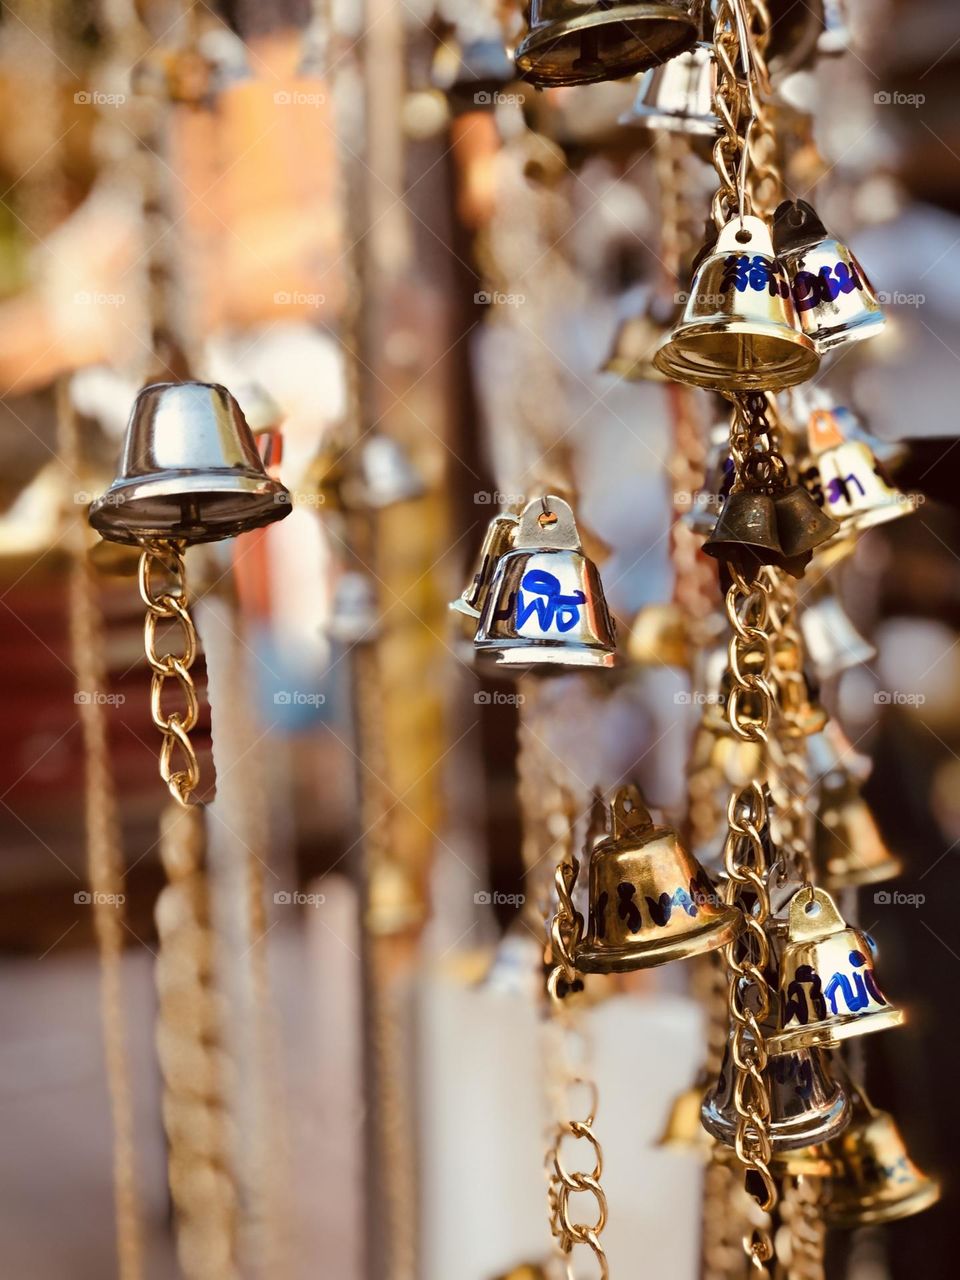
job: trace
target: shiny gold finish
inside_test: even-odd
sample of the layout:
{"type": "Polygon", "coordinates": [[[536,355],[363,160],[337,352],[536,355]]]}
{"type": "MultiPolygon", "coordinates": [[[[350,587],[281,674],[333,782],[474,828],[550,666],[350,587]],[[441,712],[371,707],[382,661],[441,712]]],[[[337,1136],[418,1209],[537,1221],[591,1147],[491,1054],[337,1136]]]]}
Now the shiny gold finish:
{"type": "Polygon", "coordinates": [[[587,937],[575,953],[576,967],[583,972],[626,972],[700,954],[729,943],[743,928],[743,919],[735,908],[723,905],[706,872],[680,844],[675,831],[667,827],[655,826],[635,787],[627,786],[617,792],[611,806],[611,834],[592,849],[589,871],[589,923],[587,937]]]}
{"type": "Polygon", "coordinates": [[[860,792],[859,784],[848,771],[841,767],[823,779],[820,790],[814,839],[814,857],[826,888],[836,890],[879,883],[896,877],[901,871],[901,862],[890,850],[883,839],[870,809],[860,792]]]}
{"type": "Polygon", "coordinates": [[[809,685],[803,670],[803,654],[795,639],[788,636],[780,636],[775,643],[773,660],[776,671],[776,683],[783,717],[788,720],[797,732],[807,736],[822,732],[829,718],[827,711],[817,699],[812,696],[809,685]]]}
{"type": "Polygon", "coordinates": [[[626,643],[627,653],[630,660],[638,665],[665,666],[687,669],[690,665],[692,652],[684,616],[678,606],[672,603],[654,603],[642,607],[634,618],[626,643]]]}
{"type": "Polygon", "coordinates": [[[878,986],[873,972],[872,948],[863,934],[845,924],[827,891],[807,884],[793,895],[788,910],[788,938],[779,968],[779,1030],[766,1037],[771,1054],[783,1054],[806,1048],[835,1046],[845,1039],[902,1024],[905,1015],[890,1005],[878,986]]]}
{"type": "Polygon", "coordinates": [[[557,0],[532,0],[529,32],[517,47],[515,58],[518,71],[525,79],[539,86],[574,85],[621,78],[661,63],[690,47],[697,37],[698,0],[660,0],[656,3],[630,3],[626,0],[557,0]]]}
{"type": "Polygon", "coordinates": [[[514,539],[519,524],[517,517],[506,513],[500,513],[490,521],[478,555],[474,574],[469,584],[457,598],[449,604],[449,609],[468,618],[479,619],[497,564],[502,556],[513,547],[514,539]]]}

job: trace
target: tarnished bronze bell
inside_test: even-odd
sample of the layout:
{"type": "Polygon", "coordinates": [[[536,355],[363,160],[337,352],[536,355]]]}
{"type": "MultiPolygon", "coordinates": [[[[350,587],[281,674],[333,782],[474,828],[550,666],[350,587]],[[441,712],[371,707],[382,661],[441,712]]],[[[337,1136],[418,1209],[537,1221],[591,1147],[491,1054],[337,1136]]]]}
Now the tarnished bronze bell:
{"type": "Polygon", "coordinates": [[[813,208],[806,201],[783,201],[774,214],[774,247],[788,274],[793,300],[801,328],[822,354],[842,344],[874,336],[883,328],[885,320],[880,303],[862,268],[846,245],[829,235],[813,208]]]}
{"type": "Polygon", "coordinates": [[[788,639],[781,638],[774,642],[772,655],[781,712],[795,729],[807,736],[821,733],[827,725],[829,714],[812,692],[803,667],[803,656],[798,644],[788,639]]]}
{"type": "Polygon", "coordinates": [[[878,460],[866,443],[844,439],[836,417],[828,412],[816,411],[808,420],[808,443],[811,457],[801,466],[800,479],[827,513],[840,522],[842,532],[859,531],[910,513],[913,509],[909,501],[890,484],[878,460]]]}
{"type": "Polygon", "coordinates": [[[713,530],[703,545],[703,551],[716,559],[736,564],[742,569],[750,569],[759,564],[781,564],[784,558],[777,525],[777,514],[774,500],[768,493],[740,490],[729,495],[723,505],[713,530]]]}
{"type": "Polygon", "coordinates": [[[696,955],[722,946],[738,935],[744,925],[742,915],[734,906],[724,905],[706,872],[681,845],[674,829],[655,825],[635,786],[625,786],[617,792],[611,805],[611,834],[593,847],[589,868],[589,930],[574,959],[580,971],[599,973],[626,972],[696,955]]]}
{"type": "Polygon", "coordinates": [[[614,625],[608,611],[596,565],[583,554],[571,506],[554,494],[530,502],[520,516],[512,548],[499,558],[483,605],[473,645],[478,659],[499,667],[525,667],[544,670],[574,666],[613,667],[616,647],[614,625]]]}
{"type": "Polygon", "coordinates": [[[136,399],[126,431],[118,474],[107,491],[90,507],[89,522],[105,539],[130,544],[159,539],[196,543],[221,540],[283,518],[291,511],[290,495],[281,483],[266,474],[252,434],[234,397],[220,384],[186,382],[157,384],[144,388],[136,399]]]}
{"type": "Polygon", "coordinates": [[[716,84],[716,63],[712,45],[698,42],[693,48],[646,72],[640,80],[635,101],[630,109],[620,117],[619,123],[624,126],[640,126],[656,131],[675,132],[694,137],[713,139],[720,133],[721,123],[714,109],[713,100],[716,84]]]}
{"type": "Polygon", "coordinates": [[[855,1228],[892,1222],[924,1211],[940,1199],[940,1186],[938,1181],[922,1173],[910,1158],[898,1127],[890,1114],[874,1108],[858,1085],[852,1092],[852,1116],[848,1129],[828,1146],[831,1171],[824,1188],[824,1217],[829,1226],[855,1228]]]}
{"type": "Polygon", "coordinates": [[[491,584],[496,566],[502,556],[513,547],[514,539],[519,523],[518,518],[508,513],[500,513],[492,519],[488,525],[477,559],[473,577],[460,595],[448,605],[449,609],[469,619],[479,619],[491,584]]]}
{"type": "Polygon", "coordinates": [[[800,615],[800,623],[805,649],[818,676],[822,679],[832,678],[847,670],[872,660],[876,653],[875,648],[857,631],[832,588],[826,587],[816,590],[800,615]]]}
{"type": "Polygon", "coordinates": [[[828,892],[807,884],[795,893],[789,903],[787,939],[779,970],[779,1025],[766,1039],[767,1048],[774,1056],[806,1048],[831,1047],[848,1038],[902,1024],[904,1014],[890,1005],[875,980],[871,947],[863,934],[845,924],[828,892]]]}
{"type": "Polygon", "coordinates": [[[813,342],[800,328],[784,268],[774,254],[769,231],[762,220],[753,216],[734,217],[723,227],[714,247],[697,266],[681,318],[654,358],[655,366],[671,380],[724,391],[778,390],[809,379],[819,366],[819,355],[813,342]]]}
{"type": "Polygon", "coordinates": [[[832,538],[841,530],[839,523],[823,511],[807,490],[798,485],[791,485],[774,498],[778,536],[784,557],[789,560],[811,553],[818,547],[832,538]]]}
{"type": "Polygon", "coordinates": [[[627,0],[531,0],[530,31],[516,48],[515,59],[519,73],[536,86],[577,85],[630,76],[673,57],[691,46],[698,37],[700,0],[661,0],[655,3],[631,3],[627,0]]]}
{"type": "Polygon", "coordinates": [[[870,808],[862,796],[859,783],[843,766],[837,766],[821,781],[813,846],[814,859],[824,883],[828,889],[837,890],[883,882],[900,874],[901,864],[883,840],[870,808]]]}

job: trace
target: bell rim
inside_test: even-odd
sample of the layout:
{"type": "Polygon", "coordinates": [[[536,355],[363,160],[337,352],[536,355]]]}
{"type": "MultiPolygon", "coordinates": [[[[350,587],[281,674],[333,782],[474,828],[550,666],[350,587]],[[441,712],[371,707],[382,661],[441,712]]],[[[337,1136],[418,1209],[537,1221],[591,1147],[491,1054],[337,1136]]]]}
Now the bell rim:
{"type": "Polygon", "coordinates": [[[723,907],[718,916],[694,929],[669,938],[644,942],[637,941],[628,946],[605,948],[584,946],[578,949],[574,957],[576,970],[586,973],[621,973],[655,967],[673,960],[689,958],[717,949],[736,939],[746,925],[742,915],[735,907],[723,907]]]}
{"type": "MultiPolygon", "coordinates": [[[[806,1116],[795,1117],[796,1125],[792,1128],[789,1120],[772,1124],[770,1130],[771,1150],[787,1159],[791,1153],[819,1145],[838,1137],[849,1123],[851,1108],[849,1097],[838,1084],[834,1095],[819,1116],[821,1131],[818,1138],[812,1141],[810,1133],[799,1129],[799,1124],[806,1116]]],[[[727,1121],[720,1110],[712,1107],[716,1094],[712,1091],[704,1097],[701,1109],[701,1121],[705,1129],[724,1147],[734,1148],[736,1135],[736,1125],[727,1121]],[[706,1123],[707,1116],[713,1122],[712,1126],[706,1123]]]]}
{"type": "Polygon", "coordinates": [[[810,337],[820,354],[825,354],[839,347],[878,336],[886,324],[886,317],[881,310],[867,315],[853,327],[847,328],[839,325],[823,329],[819,328],[803,331],[810,337]]]}
{"type": "Polygon", "coordinates": [[[579,647],[559,647],[555,641],[526,639],[520,644],[506,639],[495,641],[474,641],[475,656],[478,664],[496,670],[507,668],[584,667],[610,669],[616,665],[616,649],[597,646],[586,646],[581,642],[579,647]]]}
{"type": "Polygon", "coordinates": [[[889,1007],[866,1015],[847,1014],[827,1022],[821,1022],[792,1030],[773,1033],[765,1039],[765,1045],[772,1057],[804,1049],[834,1047],[843,1041],[860,1035],[892,1028],[903,1024],[905,1020],[904,1012],[900,1009],[889,1007]]]}
{"type": "Polygon", "coordinates": [[[515,65],[523,78],[536,85],[547,87],[573,86],[629,77],[663,63],[688,50],[698,41],[697,25],[689,14],[664,4],[641,4],[623,6],[616,10],[597,10],[549,24],[549,29],[531,29],[516,48],[514,56],[515,65]],[[675,24],[679,29],[677,40],[654,53],[645,44],[646,56],[623,60],[600,66],[596,75],[585,76],[582,72],[558,69],[553,72],[534,58],[544,47],[547,51],[564,38],[594,27],[621,25],[637,21],[675,24]]]}
{"type": "Polygon", "coordinates": [[[481,617],[481,611],[470,605],[467,602],[463,597],[458,597],[448,603],[448,611],[458,614],[463,617],[478,619],[481,617]]]}
{"type": "Polygon", "coordinates": [[[852,1228],[859,1226],[878,1225],[908,1217],[924,1211],[940,1200],[942,1192],[941,1184],[938,1179],[922,1174],[922,1183],[907,1194],[896,1199],[878,1198],[880,1202],[871,1207],[864,1208],[862,1204],[856,1207],[851,1203],[846,1212],[840,1204],[835,1211],[828,1201],[824,1206],[824,1220],[832,1226],[852,1228]]]}
{"type": "MultiPolygon", "coordinates": [[[[197,473],[178,472],[152,479],[128,479],[117,481],[92,503],[88,513],[88,522],[104,539],[128,545],[138,545],[151,540],[178,540],[175,529],[163,528],[156,522],[136,524],[137,504],[143,500],[177,496],[183,493],[183,482],[197,473]]],[[[197,491],[197,497],[203,494],[247,496],[261,500],[244,516],[210,526],[208,534],[182,539],[194,544],[223,540],[285,518],[291,510],[292,499],[282,483],[266,474],[259,476],[235,471],[203,472],[204,488],[197,491]]]]}
{"type": "MultiPolygon", "coordinates": [[[[912,513],[910,505],[895,496],[874,507],[860,512],[855,512],[833,517],[841,523],[841,534],[846,528],[861,532],[912,513]]],[[[840,534],[834,536],[839,538],[840,534]]]]}
{"type": "MultiPolygon", "coordinates": [[[[677,346],[674,335],[670,335],[653,356],[654,365],[669,379],[704,388],[743,391],[787,388],[809,380],[820,366],[820,354],[813,340],[800,330],[785,328],[775,336],[787,346],[799,348],[808,358],[798,360],[790,368],[764,366],[755,372],[735,371],[714,375],[700,372],[678,359],[674,353],[677,346]]],[[[722,320],[697,322],[683,325],[683,340],[725,334],[759,337],[768,335],[758,334],[756,322],[722,320]]]]}
{"type": "Polygon", "coordinates": [[[654,108],[641,107],[624,112],[618,119],[617,123],[624,127],[633,127],[657,130],[674,133],[689,134],[699,137],[718,137],[722,131],[722,124],[716,116],[693,115],[687,116],[660,111],[654,108]]]}
{"type": "Polygon", "coordinates": [[[831,872],[828,862],[824,862],[824,882],[828,890],[865,887],[893,879],[900,875],[903,869],[903,861],[891,854],[882,861],[874,864],[858,865],[852,873],[846,871],[842,873],[831,872]]]}

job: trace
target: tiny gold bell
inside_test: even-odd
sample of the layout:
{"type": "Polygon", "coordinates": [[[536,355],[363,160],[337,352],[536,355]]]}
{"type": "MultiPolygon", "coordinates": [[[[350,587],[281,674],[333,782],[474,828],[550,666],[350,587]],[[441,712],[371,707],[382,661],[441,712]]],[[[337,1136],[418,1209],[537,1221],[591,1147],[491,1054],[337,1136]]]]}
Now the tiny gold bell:
{"type": "Polygon", "coordinates": [[[782,714],[794,729],[807,736],[822,733],[829,718],[827,711],[812,693],[803,666],[801,650],[795,642],[781,638],[773,644],[773,663],[782,714]]]}
{"type": "Polygon", "coordinates": [[[660,0],[656,3],[633,3],[623,0],[531,0],[530,31],[516,48],[515,61],[521,75],[535,85],[545,86],[585,84],[628,76],[667,60],[691,46],[698,36],[700,0],[660,0]]]}
{"type": "Polygon", "coordinates": [[[842,532],[859,531],[910,513],[912,507],[902,494],[889,483],[879,462],[868,445],[861,441],[844,439],[835,415],[825,411],[814,411],[808,422],[808,441],[811,458],[802,465],[800,478],[824,511],[840,522],[842,532]]]}
{"type": "Polygon", "coordinates": [[[825,776],[821,784],[814,838],[814,859],[828,889],[836,890],[872,884],[888,880],[898,875],[902,865],[883,840],[869,807],[861,794],[858,782],[841,764],[825,776]]]}
{"type": "Polygon", "coordinates": [[[784,267],[774,255],[770,234],[761,218],[746,216],[733,218],[722,228],[714,248],[697,267],[680,321],[653,358],[657,369],[673,380],[725,391],[777,390],[810,379],[820,363],[814,342],[800,329],[784,267]]]}
{"type": "Polygon", "coordinates": [[[653,363],[654,354],[672,328],[676,307],[657,297],[647,297],[641,307],[633,314],[628,314],[619,324],[615,333],[611,350],[602,367],[602,372],[615,374],[628,381],[664,381],[664,376],[653,363]]]}
{"type": "Polygon", "coordinates": [[[188,382],[149,385],[138,394],[127,428],[118,473],[107,491],[90,506],[89,523],[106,539],[132,545],[149,540],[171,540],[192,543],[218,541],[283,518],[291,511],[290,495],[281,483],[267,475],[248,426],[233,395],[219,384],[188,382]]]}
{"type": "Polygon", "coordinates": [[[542,668],[578,666],[611,667],[615,659],[615,634],[596,567],[583,553],[572,510],[566,502],[553,494],[529,503],[520,517],[512,548],[499,558],[482,609],[474,643],[477,658],[500,666],[542,668]]]}
{"type": "Polygon", "coordinates": [[[701,1123],[702,1086],[694,1085],[674,1098],[663,1130],[656,1145],[662,1148],[688,1152],[706,1161],[713,1145],[711,1138],[701,1123]]]}
{"type": "Polygon", "coordinates": [[[887,1113],[874,1108],[860,1088],[852,1089],[852,1116],[848,1130],[827,1147],[832,1167],[825,1189],[824,1217],[831,1226],[854,1228],[891,1222],[919,1213],[932,1206],[940,1197],[940,1183],[921,1172],[909,1157],[903,1138],[893,1118],[887,1113]]]}
{"type": "Polygon", "coordinates": [[[841,344],[874,336],[882,329],[885,319],[878,299],[862,268],[845,244],[830,236],[812,207],[806,201],[783,201],[774,214],[774,247],[788,274],[794,303],[801,328],[815,344],[821,354],[841,344]]]}
{"type": "Polygon", "coordinates": [[[680,54],[659,66],[647,70],[639,81],[636,98],[631,108],[619,118],[619,124],[626,126],[639,126],[658,131],[677,132],[694,137],[716,138],[721,129],[721,123],[714,110],[713,101],[716,83],[716,65],[712,44],[699,43],[690,50],[680,54]]]}
{"type": "Polygon", "coordinates": [[[779,1029],[766,1038],[770,1054],[783,1054],[806,1048],[834,1046],[844,1039],[902,1024],[904,1014],[890,1005],[876,982],[870,945],[864,935],[845,924],[829,894],[817,887],[805,885],[790,899],[788,915],[788,938],[779,969],[779,1029]]]}
{"type": "Polygon", "coordinates": [[[594,845],[589,865],[589,920],[587,936],[575,956],[576,967],[585,972],[607,973],[631,971],[710,951],[731,941],[743,928],[743,918],[737,908],[723,904],[706,872],[681,845],[673,828],[655,826],[635,786],[625,786],[616,793],[611,808],[611,834],[594,845]]]}
{"type": "Polygon", "coordinates": [[[493,576],[495,568],[501,557],[512,547],[519,521],[516,516],[501,512],[492,519],[488,525],[477,559],[474,573],[470,582],[460,595],[448,605],[449,609],[469,619],[479,619],[493,576]]]}

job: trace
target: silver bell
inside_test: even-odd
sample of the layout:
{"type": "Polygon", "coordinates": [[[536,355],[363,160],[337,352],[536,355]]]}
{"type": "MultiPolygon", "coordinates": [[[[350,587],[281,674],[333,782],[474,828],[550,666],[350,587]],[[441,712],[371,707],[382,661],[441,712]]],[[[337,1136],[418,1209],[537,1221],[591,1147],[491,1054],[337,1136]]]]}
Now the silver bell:
{"type": "Polygon", "coordinates": [[[858,632],[832,589],[820,589],[800,615],[800,624],[805,648],[819,680],[829,679],[851,668],[870,661],[876,656],[876,649],[858,632]]]}
{"type": "Polygon", "coordinates": [[[620,117],[619,124],[627,126],[639,126],[661,131],[713,138],[721,131],[721,122],[712,108],[716,81],[716,65],[712,45],[699,43],[689,51],[680,54],[661,65],[648,70],[640,77],[636,97],[632,107],[620,117]]]}
{"type": "Polygon", "coordinates": [[[348,481],[347,500],[377,510],[422,497],[425,491],[423,480],[403,446],[392,437],[376,432],[367,436],[359,447],[360,474],[356,485],[348,481]]]}
{"type": "Polygon", "coordinates": [[[234,397],[220,384],[189,382],[155,384],[142,389],[135,402],[127,428],[117,477],[104,494],[91,505],[89,523],[106,539],[132,545],[151,540],[172,540],[194,543],[218,541],[286,517],[291,510],[290,495],[281,483],[267,475],[249,427],[234,397]]]}

